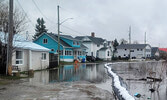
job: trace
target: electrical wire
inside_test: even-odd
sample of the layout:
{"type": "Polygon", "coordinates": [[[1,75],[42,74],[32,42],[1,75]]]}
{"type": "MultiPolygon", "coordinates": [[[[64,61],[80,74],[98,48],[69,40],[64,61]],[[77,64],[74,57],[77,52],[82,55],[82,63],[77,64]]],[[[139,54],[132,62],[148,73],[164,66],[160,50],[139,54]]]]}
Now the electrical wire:
{"type": "Polygon", "coordinates": [[[35,26],[31,20],[28,16],[27,14],[18,0],[17,1],[18,5],[19,5],[25,14],[27,18],[33,27],[35,26]]]}
{"type": "Polygon", "coordinates": [[[52,23],[53,24],[57,24],[52,21],[42,13],[42,12],[35,1],[33,0],[32,1],[33,3],[36,7],[43,17],[45,17],[45,19],[46,19],[52,23]]]}

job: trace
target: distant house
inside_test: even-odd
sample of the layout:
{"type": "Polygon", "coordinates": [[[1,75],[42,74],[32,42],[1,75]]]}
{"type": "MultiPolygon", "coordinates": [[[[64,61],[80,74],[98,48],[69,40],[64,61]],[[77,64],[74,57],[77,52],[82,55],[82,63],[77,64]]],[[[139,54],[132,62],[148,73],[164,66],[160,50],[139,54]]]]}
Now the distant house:
{"type": "Polygon", "coordinates": [[[81,40],[84,46],[85,45],[88,49],[86,50],[87,56],[91,56],[98,57],[98,50],[102,48],[103,46],[104,48],[104,42],[107,41],[101,38],[95,37],[95,32],[94,34],[92,31],[91,36],[78,36],[74,38],[81,40]]]}
{"type": "Polygon", "coordinates": [[[151,57],[153,58],[161,56],[160,55],[159,48],[157,47],[152,47],[151,50],[151,57]]]}
{"type": "MultiPolygon", "coordinates": [[[[75,59],[86,59],[86,52],[85,54],[87,47],[83,46],[80,40],[76,39],[71,36],[67,35],[60,35],[60,61],[72,62],[75,59]]],[[[47,48],[50,49],[50,53],[54,53],[57,54],[58,50],[58,36],[57,34],[49,33],[43,33],[43,34],[39,36],[35,41],[34,39],[34,43],[38,44],[47,48]]]]}
{"type": "MultiPolygon", "coordinates": [[[[27,41],[23,38],[24,37],[18,34],[16,34],[15,36],[14,34],[13,43],[13,47],[14,47],[12,59],[12,65],[18,66],[19,69],[21,69],[21,71],[35,70],[44,69],[49,67],[49,52],[50,50],[46,48],[32,42],[28,41],[27,41]]],[[[7,43],[5,41],[5,37],[4,33],[0,32],[2,33],[0,33],[1,41],[3,41],[3,43],[7,43]]]]}
{"type": "Polygon", "coordinates": [[[104,60],[111,60],[112,55],[111,48],[107,47],[102,47],[102,48],[98,50],[98,55],[99,53],[98,57],[104,60]]]}
{"type": "Polygon", "coordinates": [[[117,57],[122,57],[120,58],[129,57],[129,54],[131,58],[141,58],[146,57],[150,58],[151,56],[151,46],[148,44],[122,44],[118,46],[117,47],[117,57]]]}
{"type": "Polygon", "coordinates": [[[160,58],[165,59],[167,58],[167,48],[159,48],[160,58]]]}

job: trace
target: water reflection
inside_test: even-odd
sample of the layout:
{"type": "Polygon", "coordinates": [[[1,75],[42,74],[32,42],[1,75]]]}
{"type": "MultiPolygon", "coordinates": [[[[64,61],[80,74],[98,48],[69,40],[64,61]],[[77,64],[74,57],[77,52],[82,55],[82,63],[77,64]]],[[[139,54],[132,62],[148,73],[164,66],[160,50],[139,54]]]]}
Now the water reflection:
{"type": "MultiPolygon", "coordinates": [[[[140,62],[136,63],[121,63],[113,65],[112,67],[115,72],[119,74],[118,75],[122,77],[127,84],[129,86],[127,87],[130,92],[131,95],[133,95],[136,93],[137,93],[141,94],[141,98],[140,96],[139,100],[145,100],[149,99],[154,100],[167,100],[167,90],[166,86],[167,86],[166,80],[167,82],[166,73],[166,65],[165,65],[161,62],[140,62]],[[162,81],[155,81],[152,79],[148,79],[147,77],[162,79],[162,81]],[[138,80],[141,79],[143,80],[138,80]]],[[[136,99],[138,100],[137,97],[136,99]]]]}
{"type": "Polygon", "coordinates": [[[104,66],[103,64],[81,64],[79,65],[65,65],[59,68],[57,68],[53,70],[49,70],[37,72],[34,73],[34,77],[29,80],[32,82],[40,82],[44,83],[48,84],[46,83],[64,82],[81,81],[85,81],[94,82],[92,83],[97,82],[95,83],[100,82],[101,82],[105,79],[104,78],[105,73],[104,66]]]}

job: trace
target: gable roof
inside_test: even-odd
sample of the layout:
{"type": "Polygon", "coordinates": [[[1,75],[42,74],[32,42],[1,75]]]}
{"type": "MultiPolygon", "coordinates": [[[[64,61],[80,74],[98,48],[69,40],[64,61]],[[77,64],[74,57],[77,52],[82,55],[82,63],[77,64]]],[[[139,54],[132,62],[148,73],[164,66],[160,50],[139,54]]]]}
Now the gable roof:
{"type": "MultiPolygon", "coordinates": [[[[58,35],[51,33],[44,33],[51,37],[57,42],[58,42],[58,35]]],[[[60,38],[60,44],[64,46],[65,47],[71,47],[71,46],[62,40],[60,38]]]]}
{"type": "Polygon", "coordinates": [[[149,44],[122,44],[116,47],[118,49],[143,49],[149,44]]]}
{"type": "Polygon", "coordinates": [[[90,39],[93,43],[98,44],[103,44],[103,43],[105,40],[101,38],[89,36],[78,36],[74,38],[77,38],[75,39],[81,40],[86,37],[90,39]]]}
{"type": "Polygon", "coordinates": [[[155,55],[156,52],[159,51],[158,47],[152,47],[151,50],[151,55],[155,55]]]}

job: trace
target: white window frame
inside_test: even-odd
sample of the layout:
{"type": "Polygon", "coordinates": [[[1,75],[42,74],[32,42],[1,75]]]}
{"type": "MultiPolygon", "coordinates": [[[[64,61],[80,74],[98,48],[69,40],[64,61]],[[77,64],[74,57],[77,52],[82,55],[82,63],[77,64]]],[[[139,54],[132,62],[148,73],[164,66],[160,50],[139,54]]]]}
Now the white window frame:
{"type": "MultiPolygon", "coordinates": [[[[15,54],[17,51],[18,51],[22,53],[22,59],[18,59],[15,57],[16,58],[15,64],[15,65],[23,65],[24,63],[24,52],[21,50],[16,50],[15,54]],[[19,64],[16,63],[18,60],[19,62],[19,64]],[[20,63],[21,62],[22,60],[22,63],[20,63]]],[[[17,56],[16,53],[15,55],[17,56]]]]}
{"type": "Polygon", "coordinates": [[[41,59],[42,61],[46,61],[47,57],[47,54],[44,52],[42,52],[41,55],[41,59]],[[45,55],[45,56],[44,57],[44,55],[45,55]]]}
{"type": "Polygon", "coordinates": [[[43,39],[43,44],[47,44],[48,43],[48,39],[46,38],[43,39]]]}

